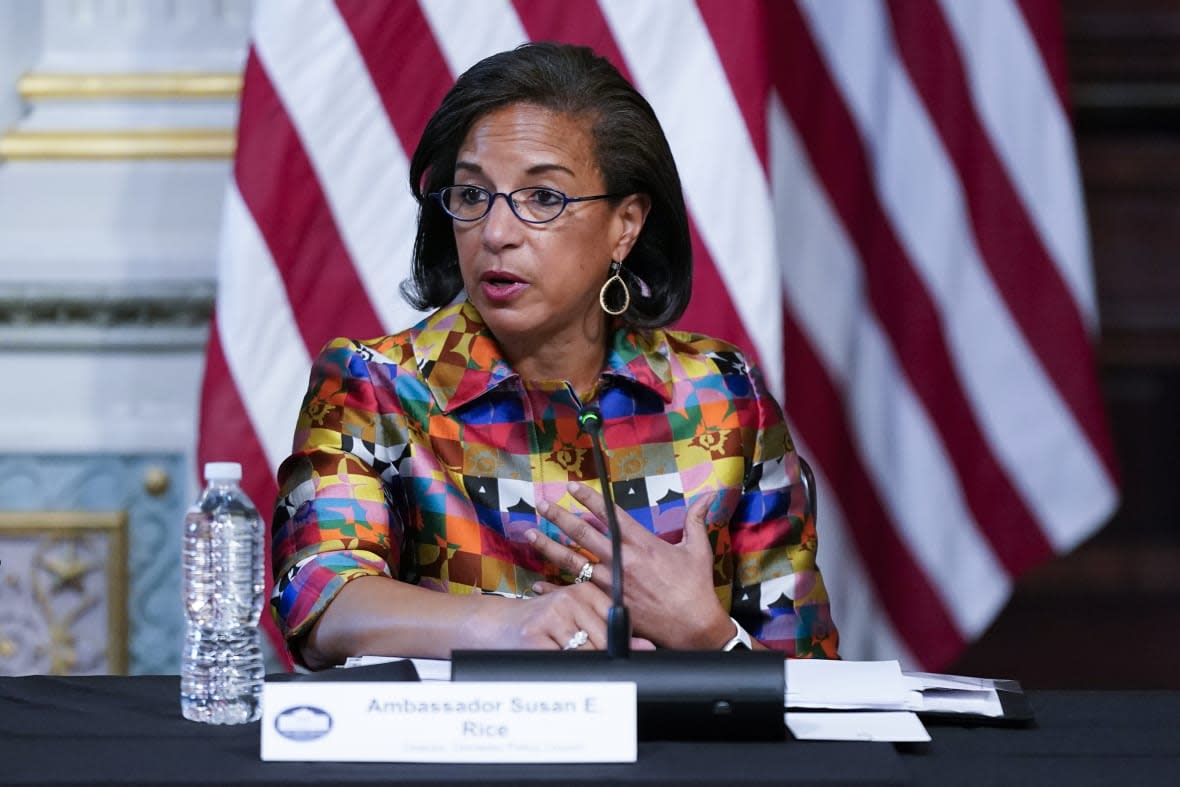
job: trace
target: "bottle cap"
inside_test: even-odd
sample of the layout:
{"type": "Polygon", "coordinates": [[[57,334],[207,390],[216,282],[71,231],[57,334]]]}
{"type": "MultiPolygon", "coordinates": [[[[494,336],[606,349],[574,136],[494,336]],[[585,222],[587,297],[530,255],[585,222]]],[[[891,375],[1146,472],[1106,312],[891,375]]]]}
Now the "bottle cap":
{"type": "Polygon", "coordinates": [[[209,462],[204,465],[204,477],[206,481],[218,480],[237,481],[241,479],[242,471],[240,463],[234,462],[209,462]]]}

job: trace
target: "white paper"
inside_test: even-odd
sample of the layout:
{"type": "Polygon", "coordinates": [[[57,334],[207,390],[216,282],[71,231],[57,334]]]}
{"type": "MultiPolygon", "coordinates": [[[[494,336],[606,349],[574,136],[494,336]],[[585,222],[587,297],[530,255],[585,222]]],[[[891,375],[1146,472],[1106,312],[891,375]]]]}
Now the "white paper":
{"type": "Polygon", "coordinates": [[[970,714],[996,718],[1002,717],[1004,712],[994,680],[965,676],[930,673],[909,672],[904,674],[907,682],[920,691],[921,706],[915,710],[945,713],[970,714]]]}
{"type": "Polygon", "coordinates": [[[786,713],[786,724],[795,738],[802,740],[828,740],[894,742],[926,742],[932,739],[916,713],[899,711],[837,712],[808,712],[786,713]]]}
{"type": "Polygon", "coordinates": [[[968,714],[997,718],[1003,716],[1004,711],[996,690],[978,691],[950,690],[946,689],[932,689],[922,692],[922,711],[945,713],[968,714]]]}
{"type": "Polygon", "coordinates": [[[913,710],[920,708],[920,695],[903,676],[897,661],[860,661],[809,659],[787,659],[786,664],[786,706],[792,708],[913,710]]]}

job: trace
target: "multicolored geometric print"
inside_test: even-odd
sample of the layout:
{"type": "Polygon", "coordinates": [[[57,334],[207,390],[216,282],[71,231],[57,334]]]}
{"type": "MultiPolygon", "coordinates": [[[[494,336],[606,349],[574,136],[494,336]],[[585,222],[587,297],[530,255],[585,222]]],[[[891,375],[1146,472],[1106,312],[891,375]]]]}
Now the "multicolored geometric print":
{"type": "MultiPolygon", "coordinates": [[[[579,430],[578,415],[584,405],[566,382],[526,382],[510,369],[474,308],[465,302],[440,310],[406,332],[369,341],[333,340],[316,359],[295,435],[293,453],[278,470],[280,493],[273,521],[274,615],[288,640],[304,634],[343,584],[359,576],[383,574],[443,592],[524,594],[538,578],[563,583],[574,579],[540,557],[523,536],[531,526],[564,541],[556,527],[535,512],[538,498],[584,512],[566,489],[572,479],[599,489],[588,437],[579,430]]],[[[718,598],[739,622],[766,645],[797,657],[837,657],[838,636],[816,559],[816,529],[806,510],[799,464],[780,410],[756,371],[731,344],[701,336],[662,330],[616,332],[600,379],[586,400],[601,408],[604,440],[616,503],[650,531],[673,543],[680,539],[687,506],[700,495],[719,492],[707,519],[715,554],[714,585],[718,598]]]]}

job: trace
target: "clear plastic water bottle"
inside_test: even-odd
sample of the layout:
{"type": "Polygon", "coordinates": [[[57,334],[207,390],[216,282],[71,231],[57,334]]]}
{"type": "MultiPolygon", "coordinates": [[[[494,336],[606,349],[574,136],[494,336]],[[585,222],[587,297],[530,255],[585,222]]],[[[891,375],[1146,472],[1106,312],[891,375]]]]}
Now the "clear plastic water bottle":
{"type": "Polygon", "coordinates": [[[256,508],[239,486],[241,467],[238,463],[215,462],[204,465],[205,489],[185,516],[183,540],[184,594],[187,625],[181,669],[181,705],[184,718],[214,724],[240,724],[260,718],[264,668],[258,624],[264,601],[264,528],[256,508]]]}

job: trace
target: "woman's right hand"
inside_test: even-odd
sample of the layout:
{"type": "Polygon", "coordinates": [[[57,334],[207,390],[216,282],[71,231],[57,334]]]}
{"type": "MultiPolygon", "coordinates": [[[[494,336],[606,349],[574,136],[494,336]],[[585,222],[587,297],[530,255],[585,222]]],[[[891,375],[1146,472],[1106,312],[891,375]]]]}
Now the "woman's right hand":
{"type": "MultiPolygon", "coordinates": [[[[539,583],[544,594],[523,599],[497,598],[476,614],[481,642],[478,647],[492,649],[562,649],[573,645],[578,631],[585,631],[588,639],[577,649],[588,650],[605,650],[607,646],[606,620],[611,604],[610,597],[593,583],[558,585],[539,583]]],[[[651,642],[638,638],[631,638],[632,649],[641,650],[655,649],[651,642]]]]}

